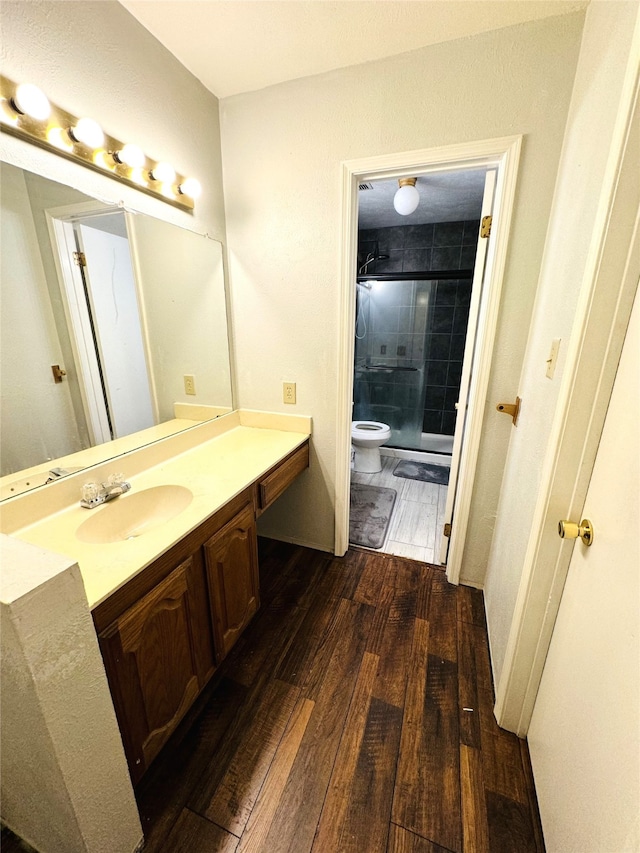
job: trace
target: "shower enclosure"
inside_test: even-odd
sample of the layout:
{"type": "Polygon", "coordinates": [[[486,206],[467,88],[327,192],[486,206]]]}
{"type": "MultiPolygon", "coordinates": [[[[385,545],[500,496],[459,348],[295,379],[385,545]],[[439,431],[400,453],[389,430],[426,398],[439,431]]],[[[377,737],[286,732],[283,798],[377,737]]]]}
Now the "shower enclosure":
{"type": "Polygon", "coordinates": [[[354,386],[354,419],[381,421],[391,426],[391,438],[386,446],[403,449],[451,453],[469,309],[472,275],[470,270],[443,271],[365,275],[357,278],[354,386]]]}

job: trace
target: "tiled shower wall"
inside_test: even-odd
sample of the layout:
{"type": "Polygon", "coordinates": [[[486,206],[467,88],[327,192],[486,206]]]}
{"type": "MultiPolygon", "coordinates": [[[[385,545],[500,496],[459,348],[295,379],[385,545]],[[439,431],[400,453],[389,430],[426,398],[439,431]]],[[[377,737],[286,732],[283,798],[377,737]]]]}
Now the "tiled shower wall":
{"type": "MultiPolygon", "coordinates": [[[[422,366],[426,386],[424,408],[422,414],[422,432],[453,435],[455,423],[455,406],[458,396],[471,290],[471,278],[414,282],[374,283],[368,292],[359,287],[359,326],[356,344],[356,367],[366,364],[422,366]]],[[[369,264],[368,273],[390,273],[444,270],[473,269],[479,226],[479,220],[464,221],[363,230],[359,232],[358,263],[359,269],[369,253],[389,255],[388,259],[369,264]]],[[[406,382],[410,377],[399,373],[375,376],[364,374],[371,384],[375,377],[375,387],[369,388],[371,396],[392,406],[406,396],[406,382]]]]}

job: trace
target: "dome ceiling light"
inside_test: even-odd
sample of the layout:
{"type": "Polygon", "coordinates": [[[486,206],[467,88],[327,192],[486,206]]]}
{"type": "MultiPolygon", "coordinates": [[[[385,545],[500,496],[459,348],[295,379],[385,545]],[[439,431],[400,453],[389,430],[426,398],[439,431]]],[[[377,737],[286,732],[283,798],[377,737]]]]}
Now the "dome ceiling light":
{"type": "Polygon", "coordinates": [[[420,196],[416,186],[417,178],[411,177],[409,178],[402,178],[398,180],[399,188],[395,194],[393,202],[395,210],[401,215],[406,216],[414,212],[418,207],[420,200],[420,196]]]}

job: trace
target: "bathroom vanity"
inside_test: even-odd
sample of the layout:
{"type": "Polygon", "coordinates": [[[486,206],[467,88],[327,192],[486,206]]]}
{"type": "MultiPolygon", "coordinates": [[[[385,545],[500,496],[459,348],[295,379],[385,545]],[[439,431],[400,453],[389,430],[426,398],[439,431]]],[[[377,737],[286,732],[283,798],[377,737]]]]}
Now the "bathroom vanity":
{"type": "Polygon", "coordinates": [[[309,464],[308,441],[221,508],[92,611],[133,782],[138,781],[241,634],[260,605],[256,519],[309,464]]]}
{"type": "Polygon", "coordinates": [[[78,563],[100,647],[132,781],[138,782],[260,606],[256,520],[309,464],[310,418],[238,411],[100,466],[5,503],[2,531],[38,547],[65,554],[78,563]],[[80,507],[80,485],[89,480],[101,480],[118,468],[131,483],[131,491],[94,510],[80,507]]]}

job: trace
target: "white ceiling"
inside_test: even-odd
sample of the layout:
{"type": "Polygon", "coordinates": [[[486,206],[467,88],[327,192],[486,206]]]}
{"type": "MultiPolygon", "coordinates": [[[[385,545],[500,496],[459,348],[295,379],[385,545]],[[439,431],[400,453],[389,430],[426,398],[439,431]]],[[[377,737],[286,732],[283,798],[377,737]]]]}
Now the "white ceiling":
{"type": "Polygon", "coordinates": [[[449,172],[439,172],[418,176],[416,186],[420,196],[420,202],[415,212],[407,216],[399,215],[393,207],[393,198],[398,188],[398,181],[394,179],[384,179],[368,182],[373,188],[369,190],[360,190],[358,194],[359,209],[358,228],[362,229],[476,219],[480,218],[486,169],[479,170],[460,170],[449,172]]]}
{"type": "Polygon", "coordinates": [[[278,83],[407,52],[431,44],[472,36],[479,33],[541,18],[578,11],[587,5],[587,0],[408,0],[238,0],[119,0],[125,7],[214,94],[221,98],[266,87],[278,83]]]}

